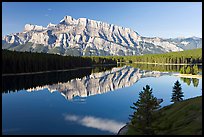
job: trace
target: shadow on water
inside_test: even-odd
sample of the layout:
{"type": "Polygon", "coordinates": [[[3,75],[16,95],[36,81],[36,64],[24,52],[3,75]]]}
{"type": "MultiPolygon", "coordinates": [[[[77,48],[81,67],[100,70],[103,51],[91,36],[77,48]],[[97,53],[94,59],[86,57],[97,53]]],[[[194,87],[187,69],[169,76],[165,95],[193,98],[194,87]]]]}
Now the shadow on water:
{"type": "Polygon", "coordinates": [[[32,87],[40,86],[56,84],[59,82],[66,82],[76,78],[83,78],[81,77],[92,75],[90,74],[100,72],[112,69],[115,66],[99,66],[101,67],[87,68],[69,71],[57,72],[46,73],[38,74],[23,75],[13,76],[3,76],[2,79],[2,90],[1,88],[2,93],[16,92],[23,89],[34,88],[32,87]]]}

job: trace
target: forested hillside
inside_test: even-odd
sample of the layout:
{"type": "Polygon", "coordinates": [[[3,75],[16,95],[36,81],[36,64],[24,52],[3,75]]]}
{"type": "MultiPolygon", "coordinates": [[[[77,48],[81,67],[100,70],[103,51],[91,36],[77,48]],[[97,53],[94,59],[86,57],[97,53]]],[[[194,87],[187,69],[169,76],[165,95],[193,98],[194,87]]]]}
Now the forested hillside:
{"type": "Polygon", "coordinates": [[[70,56],[63,56],[51,54],[43,53],[38,53],[22,52],[10,51],[6,50],[2,50],[2,72],[3,74],[14,73],[23,73],[34,72],[45,71],[54,70],[71,69],[79,67],[90,67],[94,65],[101,64],[116,64],[116,61],[115,61],[111,59],[100,57],[96,57],[92,58],[88,57],[70,56]]]}
{"type": "Polygon", "coordinates": [[[137,56],[110,56],[106,58],[111,58],[117,60],[119,62],[130,62],[128,63],[137,62],[159,63],[163,63],[180,64],[187,64],[202,63],[202,48],[197,49],[189,50],[178,52],[172,52],[161,54],[149,54],[137,56]]]}
{"type": "Polygon", "coordinates": [[[21,52],[10,51],[6,50],[2,50],[2,73],[6,74],[11,73],[22,73],[44,71],[54,70],[71,69],[79,67],[89,67],[94,65],[105,64],[115,64],[118,62],[134,63],[135,62],[153,63],[157,63],[182,64],[201,64],[202,62],[202,49],[196,49],[192,50],[188,50],[180,52],[173,52],[162,54],[150,54],[138,56],[83,56],[85,57],[77,56],[62,56],[54,54],[41,53],[21,52]]]}

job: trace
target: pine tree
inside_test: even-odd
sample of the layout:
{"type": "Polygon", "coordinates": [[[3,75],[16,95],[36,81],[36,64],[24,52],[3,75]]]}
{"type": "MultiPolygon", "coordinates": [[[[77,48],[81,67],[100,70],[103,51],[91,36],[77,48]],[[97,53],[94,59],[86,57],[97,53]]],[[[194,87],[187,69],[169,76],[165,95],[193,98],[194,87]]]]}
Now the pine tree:
{"type": "Polygon", "coordinates": [[[189,65],[188,67],[187,67],[185,72],[187,73],[185,74],[190,74],[191,73],[191,69],[189,65]]]}
{"type": "Polygon", "coordinates": [[[183,67],[185,66],[181,67],[180,72],[181,74],[185,74],[185,67],[183,67]]]}
{"type": "Polygon", "coordinates": [[[192,69],[192,74],[194,75],[198,74],[198,66],[196,65],[194,65],[192,69]]]}
{"type": "Polygon", "coordinates": [[[177,103],[176,102],[182,101],[184,96],[182,90],[181,85],[178,80],[174,83],[173,91],[171,92],[173,92],[172,95],[171,102],[177,103]]]}
{"type": "Polygon", "coordinates": [[[159,107],[160,109],[159,101],[158,103],[157,98],[152,95],[152,87],[151,90],[149,85],[146,85],[146,88],[143,87],[143,92],[142,90],[139,94],[139,98],[137,102],[132,104],[134,104],[134,106],[130,106],[130,108],[134,109],[136,111],[132,114],[134,115],[130,115],[131,117],[131,123],[135,128],[135,129],[139,134],[150,135],[154,134],[154,128],[152,125],[153,120],[155,120],[155,113],[154,113],[159,107]]]}

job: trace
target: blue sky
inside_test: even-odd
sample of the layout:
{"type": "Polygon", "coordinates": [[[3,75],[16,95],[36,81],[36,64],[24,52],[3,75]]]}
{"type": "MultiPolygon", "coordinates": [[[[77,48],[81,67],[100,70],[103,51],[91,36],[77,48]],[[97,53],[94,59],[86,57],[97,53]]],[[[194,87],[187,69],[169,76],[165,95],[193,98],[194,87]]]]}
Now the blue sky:
{"type": "Polygon", "coordinates": [[[126,2],[62,2],[2,2],[2,36],[13,33],[20,32],[24,29],[24,25],[27,23],[45,26],[50,22],[55,24],[59,23],[62,18],[67,15],[71,16],[76,19],[83,17],[108,23],[130,28],[137,32],[142,36],[153,37],[173,38],[178,37],[189,37],[193,36],[202,37],[202,2],[126,2]]]}

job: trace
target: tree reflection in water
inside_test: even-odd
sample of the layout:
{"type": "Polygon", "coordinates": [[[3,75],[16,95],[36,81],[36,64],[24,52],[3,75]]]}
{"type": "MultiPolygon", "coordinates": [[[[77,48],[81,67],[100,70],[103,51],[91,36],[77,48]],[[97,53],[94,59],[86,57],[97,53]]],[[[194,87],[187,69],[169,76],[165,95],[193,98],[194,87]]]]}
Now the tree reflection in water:
{"type": "Polygon", "coordinates": [[[68,71],[58,72],[54,72],[38,74],[21,75],[15,76],[3,76],[2,79],[2,90],[1,88],[2,93],[16,92],[23,89],[33,88],[34,87],[48,85],[56,84],[59,82],[66,82],[76,78],[82,78],[82,77],[91,75],[93,73],[109,70],[115,66],[99,66],[101,67],[87,68],[81,69],[68,71]]]}
{"type": "Polygon", "coordinates": [[[180,79],[189,86],[191,83],[192,83],[194,87],[197,87],[199,83],[199,79],[195,78],[185,78],[181,77],[180,79]]]}

